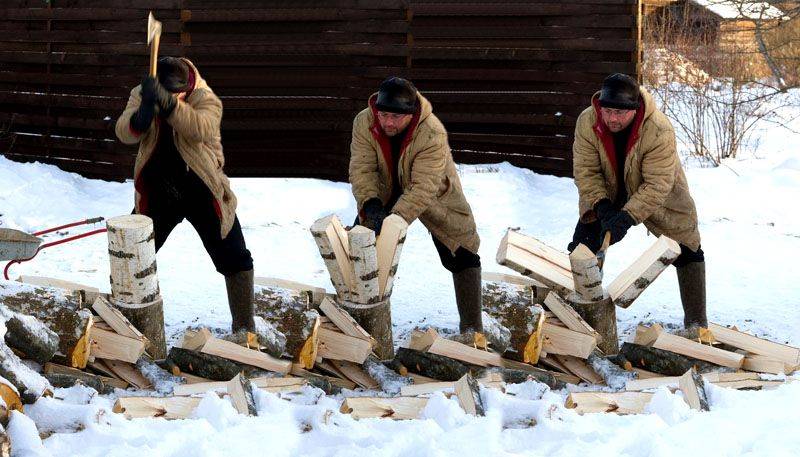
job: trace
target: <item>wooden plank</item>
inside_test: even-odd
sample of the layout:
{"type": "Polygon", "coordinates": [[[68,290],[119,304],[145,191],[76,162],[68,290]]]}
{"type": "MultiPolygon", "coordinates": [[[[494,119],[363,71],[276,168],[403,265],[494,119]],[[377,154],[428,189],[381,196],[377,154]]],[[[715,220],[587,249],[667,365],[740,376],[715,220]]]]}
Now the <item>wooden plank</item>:
{"type": "Polygon", "coordinates": [[[607,412],[612,412],[618,414],[638,414],[643,413],[646,406],[652,398],[653,394],[641,392],[622,392],[618,393],[598,392],[574,392],[569,394],[566,401],[565,408],[574,409],[580,414],[607,412]]]}
{"type": "Polygon", "coordinates": [[[549,354],[571,355],[582,359],[586,359],[596,347],[596,341],[594,337],[565,328],[550,324],[545,321],[544,328],[544,340],[543,349],[549,354]]]}
{"type": "Polygon", "coordinates": [[[467,414],[475,416],[481,416],[485,415],[485,410],[477,382],[472,377],[470,373],[468,373],[454,383],[454,388],[459,404],[467,414]]]}
{"type": "Polygon", "coordinates": [[[503,366],[503,360],[501,355],[472,347],[450,340],[441,337],[437,337],[428,349],[427,352],[440,355],[462,361],[471,364],[485,367],[488,366],[503,366]]]}
{"type": "Polygon", "coordinates": [[[736,389],[758,390],[765,389],[772,389],[784,384],[786,383],[782,381],[751,380],[739,380],[741,381],[719,382],[715,383],[716,386],[727,388],[736,389]]]}
{"type": "Polygon", "coordinates": [[[123,397],[117,399],[112,410],[116,413],[122,413],[127,419],[142,418],[150,418],[183,419],[189,417],[201,400],[201,398],[189,397],[123,397]]]}
{"type": "Polygon", "coordinates": [[[362,367],[351,362],[340,360],[330,360],[330,363],[341,373],[348,379],[354,382],[364,389],[370,389],[372,390],[379,389],[379,384],[372,378],[367,373],[362,367]]]}
{"type": "Polygon", "coordinates": [[[566,294],[574,291],[574,282],[568,256],[549,247],[534,238],[523,235],[509,229],[499,245],[496,258],[497,262],[533,279],[543,283],[548,287],[566,294]]]}
{"type": "Polygon", "coordinates": [[[796,366],[787,365],[783,361],[767,356],[755,354],[746,354],[742,365],[742,369],[755,372],[777,374],[783,373],[788,374],[796,370],[796,366]]]}
{"type": "Polygon", "coordinates": [[[594,337],[597,342],[600,342],[602,339],[598,333],[563,299],[557,293],[550,292],[544,300],[544,304],[568,329],[594,337]]]}
{"type": "MultiPolygon", "coordinates": [[[[297,377],[269,378],[263,377],[250,379],[254,386],[262,390],[273,393],[290,392],[296,392],[302,389],[302,387],[309,384],[306,379],[297,377]]],[[[176,385],[173,392],[174,396],[186,396],[203,394],[209,391],[213,391],[226,394],[228,381],[210,381],[208,382],[176,385]]]]}
{"type": "Polygon", "coordinates": [[[328,292],[323,288],[310,285],[294,281],[269,277],[255,277],[253,282],[257,285],[267,287],[276,287],[293,290],[301,292],[306,292],[310,294],[314,304],[320,304],[328,292]]]}
{"type": "Polygon", "coordinates": [[[389,418],[397,420],[417,419],[429,400],[423,397],[401,397],[387,398],[377,397],[373,398],[367,397],[359,397],[357,398],[346,398],[342,404],[340,411],[345,414],[350,414],[354,419],[371,418],[389,418]]]}
{"type": "Polygon", "coordinates": [[[680,376],[671,376],[667,377],[657,377],[646,379],[633,379],[626,382],[625,391],[640,391],[656,389],[662,386],[673,387],[677,387],[680,380],[680,376]]]}
{"type": "Polygon", "coordinates": [[[418,330],[416,329],[411,331],[406,347],[415,350],[424,352],[428,350],[436,339],[439,337],[438,333],[434,328],[429,328],[424,331],[418,330]]]}
{"type": "Polygon", "coordinates": [[[709,409],[708,400],[705,391],[703,378],[692,368],[683,375],[679,377],[678,385],[684,396],[684,399],[692,409],[700,411],[708,411],[709,409]]]}
{"type": "Polygon", "coordinates": [[[227,383],[227,391],[232,404],[239,414],[255,416],[258,412],[255,404],[254,391],[255,388],[251,382],[240,373],[227,383]]]}
{"type": "Polygon", "coordinates": [[[655,323],[649,327],[642,325],[637,326],[636,333],[634,339],[634,343],[639,345],[648,346],[653,344],[657,338],[659,334],[663,332],[663,328],[659,323],[655,323]]]}
{"type": "Polygon", "coordinates": [[[109,303],[108,300],[99,295],[93,303],[92,308],[103,320],[107,324],[117,333],[130,338],[142,340],[147,346],[148,342],[145,336],[134,327],[126,317],[109,303]]]}
{"type": "Polygon", "coordinates": [[[712,332],[717,341],[753,353],[779,360],[791,366],[796,366],[800,365],[800,349],[759,338],[752,335],[729,328],[713,323],[709,323],[708,329],[712,332]]]}
{"type": "Polygon", "coordinates": [[[443,382],[435,381],[437,382],[431,382],[407,385],[401,387],[400,396],[416,396],[429,395],[433,393],[442,391],[449,392],[453,392],[455,383],[451,381],[443,382]]]}
{"type": "Polygon", "coordinates": [[[590,384],[603,384],[604,382],[603,378],[599,375],[587,364],[585,360],[573,356],[565,355],[554,355],[555,359],[558,361],[573,374],[590,384]]]}
{"type": "Polygon", "coordinates": [[[195,331],[187,329],[184,334],[180,344],[180,347],[185,349],[199,351],[208,340],[213,337],[211,333],[207,328],[203,327],[195,331]]]}
{"type": "Polygon", "coordinates": [[[143,376],[135,366],[129,363],[115,360],[109,360],[95,359],[99,365],[101,363],[116,376],[139,389],[145,389],[152,388],[151,382],[143,376]]]}
{"type": "Polygon", "coordinates": [[[405,242],[408,223],[399,215],[393,214],[384,219],[380,234],[377,238],[376,245],[378,265],[378,273],[379,295],[384,299],[388,298],[391,294],[393,287],[395,274],[399,265],[400,256],[405,242]]]}
{"type": "Polygon", "coordinates": [[[631,305],[636,298],[680,255],[680,245],[675,241],[662,235],[632,264],[617,277],[608,287],[608,293],[616,305],[625,308],[631,305]]]}
{"type": "Polygon", "coordinates": [[[731,352],[705,345],[665,332],[661,332],[653,344],[653,347],[713,363],[722,366],[739,369],[742,365],[744,360],[744,355],[731,352]]]}
{"type": "Polygon", "coordinates": [[[369,341],[373,348],[377,343],[368,332],[361,327],[347,312],[340,307],[329,297],[325,297],[320,304],[320,309],[330,320],[337,327],[346,335],[369,341]]]}
{"type": "Polygon", "coordinates": [[[142,340],[126,337],[113,332],[98,328],[92,330],[90,336],[90,352],[92,356],[107,359],[117,360],[131,363],[135,363],[145,352],[145,345],[142,340]]]}
{"type": "Polygon", "coordinates": [[[372,347],[369,341],[332,331],[324,328],[319,328],[319,339],[318,354],[321,358],[336,360],[344,360],[360,364],[362,364],[366,358],[371,353],[372,347]]]}
{"type": "Polygon", "coordinates": [[[258,351],[246,348],[231,342],[212,337],[205,342],[200,351],[201,352],[222,357],[237,362],[280,373],[288,373],[291,369],[291,361],[285,360],[277,359],[268,354],[258,351]]]}

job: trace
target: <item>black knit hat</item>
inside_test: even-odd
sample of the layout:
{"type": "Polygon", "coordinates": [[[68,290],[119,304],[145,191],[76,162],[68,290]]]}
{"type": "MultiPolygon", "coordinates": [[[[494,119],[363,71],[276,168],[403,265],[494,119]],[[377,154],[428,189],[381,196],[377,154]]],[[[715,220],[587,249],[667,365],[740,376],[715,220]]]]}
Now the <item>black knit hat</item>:
{"type": "Polygon", "coordinates": [[[639,100],[640,92],[638,82],[626,74],[616,73],[607,77],[603,83],[599,100],[600,106],[603,107],[616,109],[635,110],[639,108],[640,104],[639,100]]]}
{"type": "Polygon", "coordinates": [[[182,59],[173,57],[161,57],[157,63],[157,73],[159,82],[169,91],[175,93],[186,91],[189,83],[189,74],[190,70],[188,66],[182,59]]]}
{"type": "Polygon", "coordinates": [[[417,109],[417,88],[409,81],[399,77],[389,77],[383,81],[379,87],[375,107],[380,111],[402,114],[414,114],[417,109]]]}

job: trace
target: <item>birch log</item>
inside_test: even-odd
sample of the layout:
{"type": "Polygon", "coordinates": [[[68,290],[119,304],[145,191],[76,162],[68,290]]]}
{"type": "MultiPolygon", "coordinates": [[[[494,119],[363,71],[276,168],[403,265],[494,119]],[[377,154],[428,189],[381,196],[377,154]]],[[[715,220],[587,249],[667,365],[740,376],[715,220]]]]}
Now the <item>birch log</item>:
{"type": "Polygon", "coordinates": [[[608,287],[608,293],[616,305],[625,308],[629,307],[633,302],[681,253],[679,243],[663,235],[630,266],[619,275],[608,287]]]}
{"type": "Polygon", "coordinates": [[[341,224],[335,215],[329,215],[318,220],[311,226],[310,230],[321,255],[330,275],[331,281],[336,291],[338,296],[349,299],[351,288],[353,284],[353,273],[348,254],[349,244],[346,248],[339,235],[336,226],[341,224]]]}
{"type": "Polygon", "coordinates": [[[384,219],[380,235],[377,238],[376,242],[379,276],[379,293],[383,300],[388,299],[391,295],[397,270],[399,265],[400,256],[406,239],[408,224],[400,215],[393,214],[384,219]]]}
{"type": "Polygon", "coordinates": [[[365,227],[359,225],[354,227],[348,232],[349,258],[353,265],[354,277],[354,287],[351,293],[351,300],[357,303],[366,304],[377,303],[381,300],[378,281],[378,265],[375,232],[365,227]]]}
{"type": "Polygon", "coordinates": [[[573,276],[574,280],[576,293],[589,302],[594,302],[602,300],[604,293],[602,285],[602,275],[596,255],[587,247],[580,243],[569,256],[573,276]]]}
{"type": "Polygon", "coordinates": [[[153,224],[149,217],[141,215],[124,215],[107,220],[110,266],[111,290],[112,302],[120,311],[150,342],[149,351],[154,358],[161,359],[166,358],[166,346],[164,330],[163,305],[158,284],[153,224]]]}

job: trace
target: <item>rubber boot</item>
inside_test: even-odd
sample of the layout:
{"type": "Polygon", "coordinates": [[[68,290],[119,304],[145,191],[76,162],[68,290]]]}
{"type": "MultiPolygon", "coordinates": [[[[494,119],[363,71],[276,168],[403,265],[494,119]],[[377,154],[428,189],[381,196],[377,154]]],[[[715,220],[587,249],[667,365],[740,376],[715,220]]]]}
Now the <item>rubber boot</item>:
{"type": "Polygon", "coordinates": [[[239,272],[225,276],[226,287],[230,311],[232,318],[232,332],[244,331],[255,332],[254,313],[254,274],[253,270],[239,272]]]}
{"type": "Polygon", "coordinates": [[[692,262],[680,267],[676,267],[682,305],[684,310],[684,325],[687,330],[693,327],[708,327],[706,311],[706,291],[705,268],[705,262],[692,262]]]}
{"type": "Polygon", "coordinates": [[[483,333],[482,318],[482,296],[481,267],[468,268],[457,273],[453,273],[453,278],[457,307],[460,319],[459,327],[461,334],[470,331],[483,333]]]}

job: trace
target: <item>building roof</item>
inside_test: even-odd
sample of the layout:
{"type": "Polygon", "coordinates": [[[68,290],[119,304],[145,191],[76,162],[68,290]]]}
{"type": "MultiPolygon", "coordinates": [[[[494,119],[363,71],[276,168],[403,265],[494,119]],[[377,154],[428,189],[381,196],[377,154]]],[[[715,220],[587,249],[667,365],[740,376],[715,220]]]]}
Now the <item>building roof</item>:
{"type": "Polygon", "coordinates": [[[783,17],[784,13],[776,7],[765,2],[734,0],[688,0],[692,3],[707,9],[718,16],[724,19],[741,19],[762,20],[779,19],[783,17]]]}

